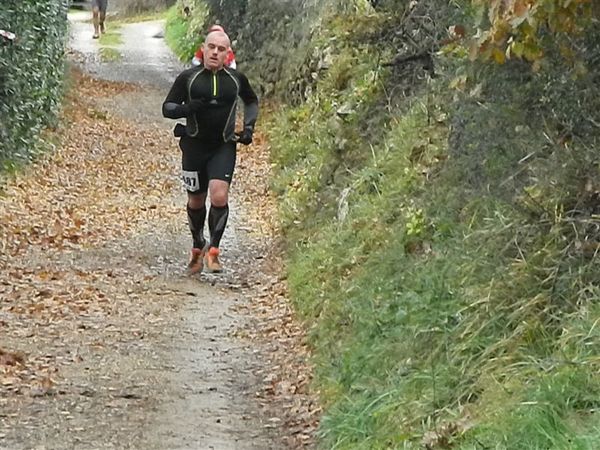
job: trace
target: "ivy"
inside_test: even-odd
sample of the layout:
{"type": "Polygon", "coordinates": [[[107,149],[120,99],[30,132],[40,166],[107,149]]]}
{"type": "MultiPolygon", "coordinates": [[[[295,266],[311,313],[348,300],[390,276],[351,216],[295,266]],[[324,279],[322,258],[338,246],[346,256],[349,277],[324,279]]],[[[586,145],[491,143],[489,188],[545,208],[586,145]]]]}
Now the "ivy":
{"type": "Polygon", "coordinates": [[[29,160],[35,153],[41,130],[56,124],[63,86],[65,45],[67,37],[67,0],[3,0],[0,5],[0,28],[14,32],[17,36],[13,44],[0,44],[0,169],[8,167],[12,162],[29,160]]]}

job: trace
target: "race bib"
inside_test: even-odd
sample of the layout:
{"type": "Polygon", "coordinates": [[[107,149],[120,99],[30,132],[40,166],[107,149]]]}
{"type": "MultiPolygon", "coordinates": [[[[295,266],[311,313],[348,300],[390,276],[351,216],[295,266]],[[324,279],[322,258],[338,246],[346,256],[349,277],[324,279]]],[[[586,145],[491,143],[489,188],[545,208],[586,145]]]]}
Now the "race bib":
{"type": "Polygon", "coordinates": [[[182,170],[182,180],[184,184],[186,189],[191,192],[195,192],[195,191],[199,190],[199,182],[198,173],[195,171],[188,171],[182,170]]]}

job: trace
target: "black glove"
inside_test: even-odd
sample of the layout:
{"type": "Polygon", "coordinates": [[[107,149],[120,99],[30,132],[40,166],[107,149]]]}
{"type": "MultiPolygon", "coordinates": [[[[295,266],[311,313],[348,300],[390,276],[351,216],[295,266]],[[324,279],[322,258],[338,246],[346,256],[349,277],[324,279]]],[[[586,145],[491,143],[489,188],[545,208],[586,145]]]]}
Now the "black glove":
{"type": "Polygon", "coordinates": [[[182,124],[181,123],[177,123],[174,128],[173,131],[174,136],[177,137],[182,137],[187,135],[186,131],[186,127],[182,124]]]}
{"type": "Polygon", "coordinates": [[[252,143],[253,137],[253,129],[250,127],[246,127],[243,131],[242,133],[236,133],[238,137],[237,142],[244,145],[249,145],[252,143]]]}

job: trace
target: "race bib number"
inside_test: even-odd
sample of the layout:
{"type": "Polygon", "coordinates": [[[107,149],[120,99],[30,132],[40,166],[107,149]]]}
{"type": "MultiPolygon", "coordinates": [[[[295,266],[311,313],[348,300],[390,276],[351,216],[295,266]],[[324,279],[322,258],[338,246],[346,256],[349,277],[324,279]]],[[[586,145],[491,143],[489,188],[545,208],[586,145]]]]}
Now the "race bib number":
{"type": "Polygon", "coordinates": [[[195,171],[182,171],[182,180],[184,184],[186,189],[191,192],[195,192],[195,191],[199,190],[199,182],[198,173],[195,171]]]}

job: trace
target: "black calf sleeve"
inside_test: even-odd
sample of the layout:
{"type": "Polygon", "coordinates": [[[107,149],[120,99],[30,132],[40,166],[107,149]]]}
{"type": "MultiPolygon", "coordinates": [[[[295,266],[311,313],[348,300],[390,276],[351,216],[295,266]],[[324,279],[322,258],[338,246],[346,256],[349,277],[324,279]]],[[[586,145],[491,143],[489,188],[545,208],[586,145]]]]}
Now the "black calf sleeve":
{"type": "Polygon", "coordinates": [[[221,207],[216,207],[215,205],[211,205],[208,221],[209,222],[210,240],[210,246],[218,248],[225,229],[228,217],[229,209],[228,205],[221,207]]]}
{"type": "Polygon", "coordinates": [[[187,208],[188,222],[189,226],[193,239],[193,248],[203,248],[206,243],[204,236],[204,227],[207,211],[205,206],[199,209],[191,209],[188,204],[187,208]]]}

